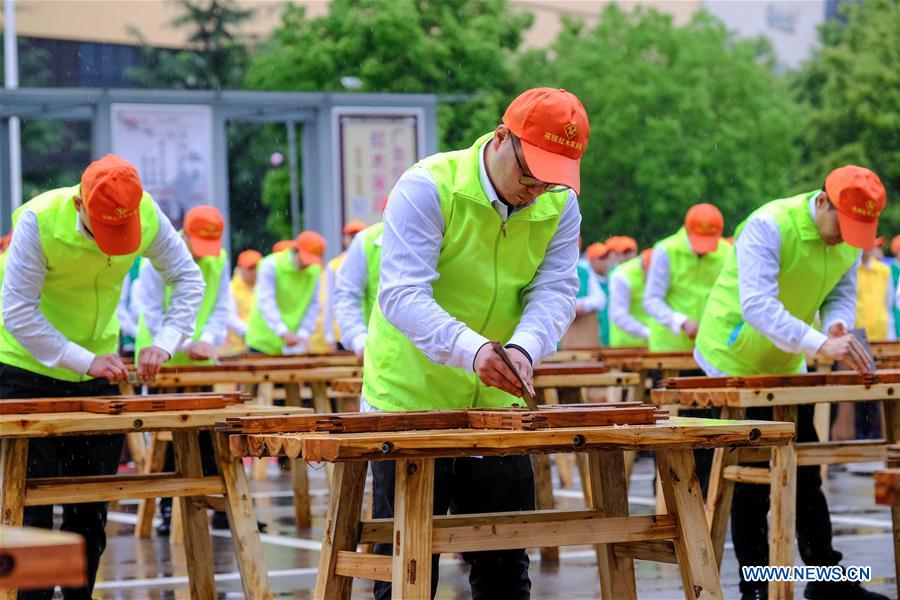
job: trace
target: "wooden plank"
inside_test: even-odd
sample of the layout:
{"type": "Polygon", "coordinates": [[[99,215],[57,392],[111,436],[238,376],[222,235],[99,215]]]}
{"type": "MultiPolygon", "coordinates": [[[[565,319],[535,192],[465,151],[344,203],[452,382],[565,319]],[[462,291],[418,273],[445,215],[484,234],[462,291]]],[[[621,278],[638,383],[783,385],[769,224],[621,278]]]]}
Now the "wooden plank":
{"type": "Polygon", "coordinates": [[[674,547],[674,543],[668,540],[652,541],[622,542],[614,544],[614,550],[617,559],[626,558],[630,558],[634,560],[641,560],[677,564],[677,556],[674,547]]]}
{"type": "Polygon", "coordinates": [[[331,384],[332,391],[350,394],[360,394],[362,391],[362,377],[356,377],[354,378],[349,378],[335,379],[331,384]]]}
{"type": "MultiPolygon", "coordinates": [[[[796,495],[797,475],[796,452],[792,443],[772,450],[771,473],[769,541],[769,565],[792,566],[794,562],[796,538],[796,495]]],[[[769,599],[774,600],[791,600],[793,596],[793,581],[770,581],[768,587],[769,599]]],[[[773,414],[774,419],[797,424],[797,406],[792,406],[777,407],[773,414]]]]}
{"type": "Polygon", "coordinates": [[[35,506],[64,503],[78,503],[147,498],[193,496],[222,493],[224,489],[221,478],[215,476],[182,478],[170,473],[159,473],[154,476],[142,475],[119,475],[61,478],[39,478],[28,480],[26,487],[25,506],[35,506]]]}
{"type": "MultiPolygon", "coordinates": [[[[178,498],[183,526],[185,550],[191,599],[213,600],[216,596],[213,567],[213,557],[206,510],[194,503],[189,495],[178,498]]],[[[193,479],[202,478],[198,438],[197,431],[173,431],[173,442],[177,472],[183,477],[193,479]]]]}
{"type": "Polygon", "coordinates": [[[191,429],[209,429],[229,417],[263,415],[286,415],[306,413],[310,410],[290,407],[264,407],[246,404],[235,404],[221,409],[126,413],[116,415],[87,413],[83,412],[0,416],[0,438],[16,438],[67,435],[125,433],[148,431],[169,431],[191,429]]]}
{"type": "Polygon", "coordinates": [[[212,436],[217,463],[225,488],[224,501],[232,536],[232,542],[240,574],[245,597],[263,600],[274,598],[261,545],[257,522],[253,506],[251,492],[244,469],[242,459],[233,457],[229,452],[226,436],[219,432],[213,432],[212,436]]]}
{"type": "MultiPolygon", "coordinates": [[[[146,475],[162,472],[164,465],[167,442],[161,441],[159,432],[153,432],[151,436],[144,465],[141,472],[146,475]]],[[[140,499],[137,514],[137,522],[134,533],[136,538],[150,538],[153,529],[152,521],[156,511],[156,497],[140,499]]],[[[141,434],[129,434],[133,435],[143,435],[141,434]]]]}
{"type": "MultiPolygon", "coordinates": [[[[588,473],[591,496],[591,506],[604,517],[603,524],[610,524],[614,519],[632,522],[628,517],[627,483],[625,479],[624,457],[622,451],[598,451],[588,453],[589,466],[588,473]]],[[[611,600],[637,597],[633,559],[616,555],[612,544],[595,543],[602,598],[611,600]]],[[[666,537],[673,537],[675,533],[674,526],[666,537]]],[[[670,518],[668,523],[675,525],[670,518]]]]}
{"type": "Polygon", "coordinates": [[[871,386],[859,385],[838,385],[752,389],[720,388],[689,390],[653,390],[651,397],[654,404],[661,405],[680,404],[690,406],[729,406],[745,408],[843,402],[858,402],[874,400],[895,400],[900,394],[900,384],[879,383],[871,386]]]}
{"type": "Polygon", "coordinates": [[[184,370],[177,372],[163,372],[147,385],[155,387],[201,386],[228,383],[234,384],[271,383],[298,383],[327,382],[335,379],[360,376],[362,367],[349,366],[341,367],[325,367],[306,369],[298,369],[290,365],[262,365],[250,370],[236,370],[221,366],[215,370],[184,370]]]}
{"type": "Polygon", "coordinates": [[[718,566],[704,510],[702,494],[696,472],[692,451],[688,449],[662,451],[657,453],[657,458],[659,478],[667,506],[676,519],[678,532],[675,545],[686,600],[715,599],[723,598],[718,566]]]}
{"type": "Polygon", "coordinates": [[[531,431],[461,430],[359,434],[307,434],[302,437],[287,435],[301,440],[303,456],[310,461],[378,460],[404,457],[501,455],[515,453],[567,452],[572,450],[619,449],[709,448],[721,446],[772,445],[788,443],[793,435],[794,425],[767,421],[728,421],[678,417],[663,423],[622,427],[568,428],[531,431]]]}
{"type": "Polygon", "coordinates": [[[24,589],[39,589],[57,585],[64,587],[80,587],[86,585],[86,559],[84,539],[78,534],[26,527],[17,527],[6,525],[0,528],[0,588],[7,590],[24,589]]]}
{"type": "Polygon", "coordinates": [[[391,570],[392,566],[392,558],[389,556],[351,551],[338,551],[335,569],[336,575],[352,578],[360,578],[370,580],[390,582],[392,578],[391,570]]]}
{"type": "Polygon", "coordinates": [[[295,459],[290,462],[291,476],[291,485],[294,496],[295,520],[295,526],[298,528],[308,528],[312,526],[311,507],[307,465],[305,461],[301,459],[295,459]]]}
{"type": "MultiPolygon", "coordinates": [[[[723,477],[727,468],[738,464],[742,449],[736,448],[715,448],[708,486],[706,504],[706,515],[717,565],[721,568],[728,525],[731,512],[734,488],[734,482],[723,477]]],[[[739,419],[745,417],[745,411],[740,409],[724,407],[721,414],[722,418],[739,419]]]]}
{"type": "Polygon", "coordinates": [[[732,465],[725,468],[723,474],[723,478],[728,481],[739,483],[760,484],[767,485],[770,483],[771,475],[770,469],[762,467],[753,467],[732,465]]]}
{"type": "Polygon", "coordinates": [[[336,465],[324,530],[324,536],[316,581],[315,598],[330,600],[335,599],[349,600],[352,586],[352,578],[345,575],[337,575],[336,570],[339,551],[355,551],[359,541],[359,527],[361,506],[364,493],[367,462],[350,462],[336,465]]]}
{"type": "Polygon", "coordinates": [[[392,575],[392,586],[391,591],[393,600],[413,599],[424,600],[431,598],[432,521],[434,482],[434,460],[429,458],[421,459],[404,459],[396,460],[394,512],[392,575]]]}
{"type": "Polygon", "coordinates": [[[0,525],[21,526],[24,518],[25,492],[28,450],[28,441],[24,439],[2,439],[0,443],[0,487],[0,506],[2,510],[0,517],[0,525]]]}
{"type": "MultiPolygon", "coordinates": [[[[900,456],[897,452],[900,440],[900,403],[896,401],[882,403],[884,411],[885,435],[887,441],[898,446],[890,450],[886,466],[890,468],[900,468],[900,456]]],[[[900,506],[894,505],[890,506],[892,522],[892,538],[894,553],[895,579],[898,594],[900,594],[900,506]]]]}
{"type": "Polygon", "coordinates": [[[543,375],[535,376],[534,381],[535,388],[544,388],[565,389],[636,385],[640,380],[639,373],[609,372],[608,373],[559,375],[543,375]]]}

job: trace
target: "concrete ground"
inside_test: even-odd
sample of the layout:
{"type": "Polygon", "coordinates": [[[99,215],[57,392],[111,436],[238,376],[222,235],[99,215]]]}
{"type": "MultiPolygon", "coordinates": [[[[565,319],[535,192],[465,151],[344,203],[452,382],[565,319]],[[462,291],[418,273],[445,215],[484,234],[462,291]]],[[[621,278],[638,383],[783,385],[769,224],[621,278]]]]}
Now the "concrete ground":
{"type": "MultiPolygon", "coordinates": [[[[270,481],[252,484],[259,519],[268,523],[268,533],[263,536],[263,547],[273,587],[280,598],[312,598],[327,500],[323,470],[310,470],[314,527],[298,531],[293,525],[289,478],[273,463],[270,467],[270,481]]],[[[825,484],[835,532],[835,547],[844,554],[844,565],[870,565],[874,579],[867,587],[896,598],[889,509],[874,504],[871,471],[880,464],[833,467],[825,484]]],[[[110,520],[117,524],[117,534],[111,537],[103,558],[94,597],[106,599],[188,597],[183,547],[171,546],[166,539],[137,540],[132,536],[136,502],[120,505],[111,515],[110,520]]],[[[600,597],[593,551],[588,547],[563,548],[559,564],[541,564],[537,552],[532,552],[532,598],[572,599],[600,597]]],[[[683,598],[679,575],[674,565],[636,561],[638,597],[650,599],[683,598]]],[[[215,530],[213,536],[217,587],[221,598],[243,598],[228,531],[215,530]]],[[[653,513],[653,462],[648,458],[640,458],[636,464],[630,498],[632,515],[653,513]]],[[[470,598],[466,564],[448,555],[441,561],[438,599],[470,598]]],[[[738,598],[738,567],[729,541],[726,547],[722,578],[726,598],[738,598]]],[[[555,489],[556,502],[562,507],[583,505],[577,481],[570,489],[555,489]]],[[[356,581],[353,598],[371,598],[371,582],[356,581]]],[[[803,585],[797,585],[796,598],[802,598],[803,585]]]]}

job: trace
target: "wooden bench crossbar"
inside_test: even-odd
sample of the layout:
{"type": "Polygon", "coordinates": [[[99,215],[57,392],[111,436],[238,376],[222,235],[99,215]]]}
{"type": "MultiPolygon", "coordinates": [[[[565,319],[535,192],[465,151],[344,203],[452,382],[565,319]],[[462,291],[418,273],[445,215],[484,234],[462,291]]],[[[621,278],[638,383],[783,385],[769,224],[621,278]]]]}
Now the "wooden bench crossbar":
{"type": "Polygon", "coordinates": [[[28,480],[26,484],[25,506],[35,506],[60,503],[62,498],[67,503],[79,503],[129,499],[194,496],[224,493],[224,484],[221,477],[216,476],[192,478],[181,477],[174,473],[165,473],[150,475],[126,475],[68,478],[48,478],[28,480]]]}
{"type": "Polygon", "coordinates": [[[251,396],[238,393],[197,393],[195,394],[162,394],[150,396],[113,396],[68,398],[64,399],[50,398],[16,400],[12,399],[0,401],[0,415],[61,413],[68,412],[87,412],[97,414],[118,414],[130,412],[154,412],[182,410],[218,409],[250,400],[251,396]]]}

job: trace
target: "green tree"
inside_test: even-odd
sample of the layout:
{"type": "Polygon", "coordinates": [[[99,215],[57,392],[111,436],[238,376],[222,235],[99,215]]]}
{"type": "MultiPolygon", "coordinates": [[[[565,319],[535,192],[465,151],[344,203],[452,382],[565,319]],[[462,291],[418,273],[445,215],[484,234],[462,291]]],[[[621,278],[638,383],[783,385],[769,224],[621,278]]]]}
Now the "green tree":
{"type": "Polygon", "coordinates": [[[569,19],[551,49],[525,52],[516,71],[531,75],[527,84],[563,87],[580,97],[590,117],[591,137],[581,165],[581,203],[585,244],[612,234],[632,234],[645,246],[678,229],[688,207],[697,202],[711,202],[721,209],[726,219],[726,236],[754,207],[792,191],[800,123],[799,113],[786,88],[774,75],[768,47],[760,41],[736,41],[719,22],[703,11],[684,27],[676,27],[669,16],[652,10],[628,12],[610,4],[593,30],[569,19]]]}
{"type": "Polygon", "coordinates": [[[900,233],[900,73],[900,0],[868,0],[864,2],[842,4],[844,20],[829,21],[821,30],[821,47],[796,77],[795,90],[804,107],[806,119],[803,139],[804,179],[814,186],[820,185],[830,170],[849,163],[865,166],[878,173],[887,190],[889,201],[879,229],[886,235],[900,233]]]}
{"type": "Polygon", "coordinates": [[[327,15],[313,19],[307,18],[302,7],[288,5],[282,16],[282,22],[253,57],[246,81],[248,87],[254,89],[311,91],[342,90],[341,77],[356,77],[361,83],[360,91],[379,92],[452,94],[464,96],[461,101],[440,105],[439,122],[442,149],[460,148],[496,125],[507,97],[517,89],[519,75],[510,68],[510,59],[521,43],[523,32],[531,25],[532,15],[511,9],[505,0],[332,0],[327,15]]]}
{"type": "MultiPolygon", "coordinates": [[[[181,12],[169,25],[188,30],[188,43],[185,49],[177,52],[154,48],[142,41],[142,65],[129,70],[128,75],[142,87],[186,89],[237,89],[241,87],[250,56],[249,49],[239,35],[238,28],[252,16],[252,11],[240,9],[233,0],[178,0],[181,12]]],[[[277,127],[246,123],[229,123],[228,130],[229,181],[231,233],[231,245],[235,253],[249,247],[264,249],[270,246],[276,236],[266,228],[268,213],[262,202],[262,186],[270,155],[285,136],[278,134],[277,127]]],[[[134,31],[135,36],[143,40],[140,32],[134,31]]]]}

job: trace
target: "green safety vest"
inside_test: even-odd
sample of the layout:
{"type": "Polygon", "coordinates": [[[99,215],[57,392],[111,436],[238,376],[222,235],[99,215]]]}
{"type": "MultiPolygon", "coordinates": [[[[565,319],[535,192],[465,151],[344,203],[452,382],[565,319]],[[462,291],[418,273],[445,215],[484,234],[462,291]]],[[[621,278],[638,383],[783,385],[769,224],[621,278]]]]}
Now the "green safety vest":
{"type": "MultiPolygon", "coordinates": [[[[642,258],[639,256],[624,262],[615,271],[624,276],[631,290],[629,312],[640,322],[649,327],[651,319],[643,307],[643,295],[646,279],[642,264],[642,258]]],[[[647,347],[647,340],[628,334],[610,320],[610,343],[612,347],[647,347]]]]}
{"type": "MultiPolygon", "coordinates": [[[[731,246],[723,240],[719,240],[717,249],[700,257],[695,253],[690,244],[686,229],[682,227],[675,234],[658,242],[653,248],[663,248],[670,262],[670,279],[665,301],[672,310],[684,315],[689,319],[699,323],[705,307],[710,290],[718,277],[731,246]]],[[[669,327],[660,323],[655,319],[650,320],[648,346],[651,351],[674,351],[693,350],[694,342],[683,333],[673,334],[669,327]]]]}
{"type": "MultiPolygon", "coordinates": [[[[205,256],[196,261],[201,272],[205,285],[204,294],[196,317],[194,334],[191,339],[195,341],[199,340],[206,324],[216,305],[222,276],[227,260],[226,252],[223,248],[217,257],[205,256]]],[[[135,355],[138,360],[142,349],[153,344],[153,335],[150,331],[142,311],[141,311],[135,343],[135,355]]],[[[201,365],[213,364],[213,360],[196,361],[189,358],[186,352],[176,352],[164,366],[201,365]]],[[[164,290],[163,309],[168,310],[173,287],[167,285],[164,290]]]]}
{"type": "MultiPolygon", "coordinates": [[[[793,316],[807,323],[811,323],[826,297],[857,260],[860,251],[844,243],[830,247],[822,240],[808,207],[810,198],[821,192],[817,190],[790,198],[777,200],[764,205],[751,214],[736,230],[737,238],[748,221],[758,214],[771,214],[777,223],[781,240],[778,281],[779,289],[778,299],[793,316]]],[[[697,350],[711,366],[727,375],[792,374],[801,372],[805,361],[803,354],[789,354],[777,348],[766,336],[744,321],[740,305],[737,255],[732,248],[720,277],[710,294],[697,339],[697,350]]]]}
{"type": "Polygon", "coordinates": [[[367,284],[363,308],[364,320],[368,324],[373,308],[377,303],[378,288],[380,280],[380,265],[382,245],[374,243],[383,235],[384,227],[383,221],[366,228],[361,234],[364,254],[366,259],[367,273],[367,284]]]}
{"type": "MultiPolygon", "coordinates": [[[[135,258],[142,255],[157,235],[159,224],[155,205],[150,195],[144,191],[140,204],[141,244],[135,253],[119,256],[110,256],[103,253],[94,241],[85,237],[77,230],[77,213],[72,199],[80,192],[80,185],[47,191],[22,206],[36,214],[39,230],[41,247],[46,260],[47,272],[41,294],[40,310],[53,327],[69,340],[98,355],[116,353],[118,344],[119,324],[115,312],[120,298],[122,283],[135,258]]],[[[62,367],[47,367],[32,356],[5,327],[0,326],[0,362],[59,380],[78,382],[93,379],[62,367]]]]}
{"type": "Polygon", "coordinates": [[[582,298],[587,296],[590,273],[589,274],[590,267],[585,265],[580,260],[576,264],[577,273],[579,280],[579,289],[575,298],[582,298]]]}
{"type": "Polygon", "coordinates": [[[603,309],[598,312],[598,325],[600,342],[602,346],[609,346],[610,342],[609,298],[609,282],[608,278],[612,271],[607,271],[607,277],[599,277],[599,284],[606,300],[603,309]]]}
{"type": "MultiPolygon", "coordinates": [[[[555,232],[568,197],[568,192],[545,193],[529,206],[513,213],[505,224],[486,196],[479,177],[479,155],[481,148],[494,134],[481,136],[469,149],[430,156],[416,165],[428,170],[436,184],[445,225],[437,267],[438,277],[432,284],[434,299],[449,314],[483,336],[504,343],[510,339],[524,311],[523,291],[535,276],[555,232]]],[[[385,411],[508,406],[523,401],[496,388],[485,386],[475,373],[433,362],[387,320],[376,302],[371,316],[365,350],[363,394],[368,404],[385,411]]]]}
{"type": "MultiPolygon", "coordinates": [[[[318,265],[312,265],[298,270],[295,264],[293,251],[272,253],[263,260],[273,263],[275,270],[275,284],[276,302],[282,317],[283,322],[290,332],[296,332],[312,299],[322,267],[318,265]]],[[[259,285],[254,290],[246,337],[246,342],[249,347],[269,355],[282,355],[283,340],[271,329],[260,311],[258,299],[259,285]]]]}

